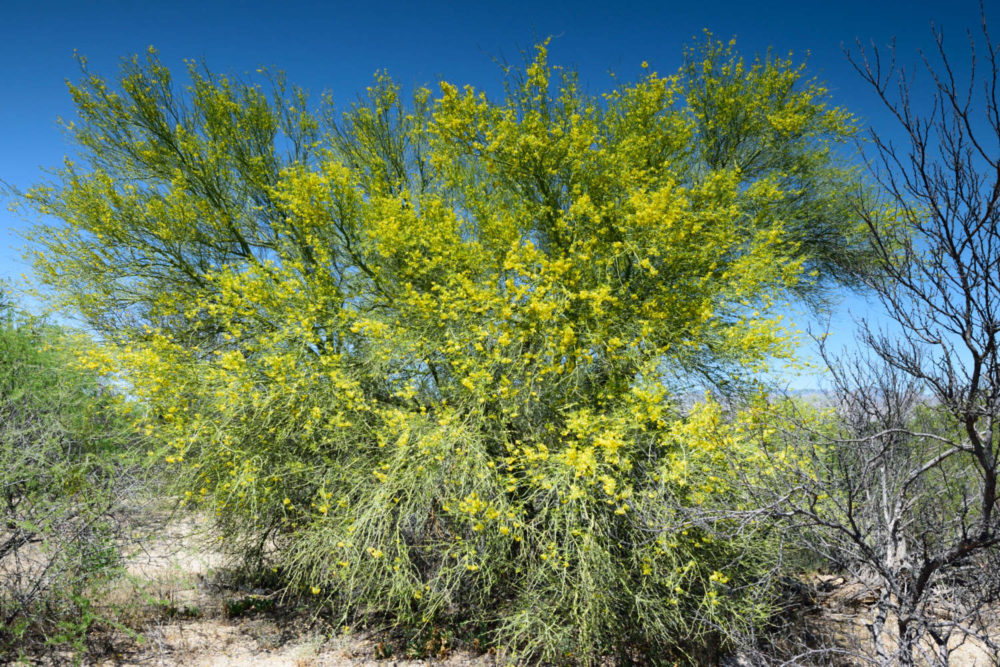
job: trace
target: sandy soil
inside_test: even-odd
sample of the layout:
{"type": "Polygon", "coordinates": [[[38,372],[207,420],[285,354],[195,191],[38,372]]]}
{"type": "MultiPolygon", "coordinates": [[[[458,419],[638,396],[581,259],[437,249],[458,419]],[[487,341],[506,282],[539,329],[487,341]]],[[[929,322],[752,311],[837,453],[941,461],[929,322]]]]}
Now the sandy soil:
{"type": "MultiPolygon", "coordinates": [[[[422,660],[393,656],[388,648],[371,635],[342,633],[308,614],[283,608],[273,592],[260,589],[250,590],[228,586],[221,575],[223,559],[212,547],[213,538],[206,522],[187,514],[173,515],[165,513],[156,518],[159,524],[144,548],[129,555],[127,576],[104,604],[131,609],[130,626],[143,628],[139,642],[118,631],[96,640],[98,657],[90,656],[82,664],[104,667],[158,666],[231,667],[246,665],[273,667],[354,666],[402,667],[432,664],[453,667],[485,667],[496,663],[493,657],[438,644],[433,651],[438,657],[422,660]],[[233,605],[252,606],[234,615],[233,605]]],[[[68,655],[50,657],[46,662],[55,665],[73,659],[68,655]]]]}
{"type": "MultiPolygon", "coordinates": [[[[120,630],[96,637],[91,652],[81,664],[108,667],[168,666],[215,667],[259,666],[272,667],[355,666],[378,667],[414,667],[433,664],[445,667],[487,667],[498,663],[494,657],[438,643],[428,651],[434,658],[417,659],[394,654],[376,637],[362,633],[348,634],[305,612],[283,605],[274,592],[261,589],[250,590],[226,583],[223,557],[213,548],[214,540],[208,522],[192,514],[172,514],[164,512],[152,516],[154,538],[143,540],[144,548],[128,555],[128,574],[102,603],[126,612],[120,618],[129,627],[142,629],[139,641],[120,630]]],[[[866,625],[874,614],[872,593],[860,585],[835,577],[815,575],[814,580],[802,582],[812,591],[806,622],[809,627],[852,653],[864,649],[871,641],[866,625]]],[[[955,652],[952,664],[971,667],[998,667],[1000,659],[970,642],[955,652]]],[[[46,657],[39,665],[70,665],[76,656],[65,654],[46,657]]],[[[726,664],[744,664],[738,657],[726,664]]],[[[845,656],[844,664],[859,664],[845,656]]]]}

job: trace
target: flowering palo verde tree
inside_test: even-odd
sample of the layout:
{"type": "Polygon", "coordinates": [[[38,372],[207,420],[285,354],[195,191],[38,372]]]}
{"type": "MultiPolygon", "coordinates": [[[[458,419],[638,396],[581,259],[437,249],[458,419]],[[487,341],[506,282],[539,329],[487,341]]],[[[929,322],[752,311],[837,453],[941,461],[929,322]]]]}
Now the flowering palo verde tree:
{"type": "Polygon", "coordinates": [[[229,548],[283,574],[292,588],[324,598],[350,613],[377,613],[411,629],[458,621],[526,660],[593,661],[613,653],[679,656],[760,618],[767,601],[754,579],[768,567],[767,539],[685,519],[685,508],[735,505],[739,496],[727,473],[730,463],[755,456],[740,421],[709,397],[685,409],[681,398],[695,388],[733,387],[791,349],[791,334],[781,321],[786,302],[820,299],[825,287],[862,275],[868,265],[862,234],[845,201],[854,177],[832,158],[832,147],[855,132],[849,115],[827,105],[826,92],[790,61],[767,55],[747,63],[728,45],[708,41],[671,77],[651,73],[598,97],[584,92],[574,74],[549,64],[544,44],[523,69],[509,69],[501,99],[446,83],[406,96],[383,74],[347,112],[310,111],[304,93],[273,75],[267,88],[190,65],[190,86],[179,90],[154,53],[125,62],[116,83],[88,73],[72,90],[80,118],[69,127],[81,156],[21,202],[64,223],[35,229],[38,270],[109,342],[85,362],[122,378],[149,410],[144,427],[158,441],[187,501],[216,512],[229,548]]]}

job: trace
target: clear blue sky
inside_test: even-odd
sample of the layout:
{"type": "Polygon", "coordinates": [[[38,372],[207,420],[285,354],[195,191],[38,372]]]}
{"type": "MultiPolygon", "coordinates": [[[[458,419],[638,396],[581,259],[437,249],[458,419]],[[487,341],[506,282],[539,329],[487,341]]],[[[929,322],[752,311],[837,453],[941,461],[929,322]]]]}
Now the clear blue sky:
{"type": "MultiPolygon", "coordinates": [[[[517,61],[521,50],[550,34],[554,39],[549,52],[553,62],[577,68],[592,91],[606,88],[610,69],[626,80],[635,77],[643,60],[662,73],[673,71],[679,64],[683,46],[698,40],[704,28],[724,39],[735,35],[740,51],[749,54],[771,46],[781,53],[809,54],[809,69],[829,85],[836,102],[887,133],[896,131],[874,97],[845,61],[840,47],[858,38],[884,46],[895,37],[901,61],[916,65],[919,49],[933,49],[931,21],[945,30],[948,49],[959,63],[967,62],[966,29],[978,29],[979,7],[977,0],[813,0],[685,2],[589,2],[327,2],[162,2],[60,2],[0,0],[0,140],[0,179],[22,189],[41,180],[43,167],[57,166],[71,150],[56,119],[74,117],[65,82],[79,77],[74,51],[86,56],[91,70],[113,79],[120,59],[154,44],[164,64],[176,71],[186,58],[204,59],[213,71],[253,72],[260,64],[286,70],[289,80],[309,88],[316,95],[327,89],[341,105],[350,102],[369,82],[374,71],[385,68],[402,85],[432,83],[440,78],[496,92],[501,78],[493,57],[517,61]]],[[[27,223],[0,208],[0,278],[15,278],[30,271],[20,259],[20,232],[27,223]]],[[[985,1],[995,39],[1000,33],[1000,0],[985,1]]]]}

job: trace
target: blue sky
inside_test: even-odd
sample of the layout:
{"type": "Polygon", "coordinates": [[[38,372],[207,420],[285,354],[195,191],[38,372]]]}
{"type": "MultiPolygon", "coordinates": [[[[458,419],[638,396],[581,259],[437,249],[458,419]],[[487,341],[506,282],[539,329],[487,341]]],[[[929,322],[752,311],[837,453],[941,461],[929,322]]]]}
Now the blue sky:
{"type": "MultiPolygon", "coordinates": [[[[872,93],[846,62],[840,46],[858,39],[884,47],[895,37],[901,62],[918,64],[918,49],[934,49],[930,22],[944,29],[947,48],[958,63],[968,62],[965,30],[979,28],[978,0],[915,0],[767,1],[723,0],[715,2],[417,2],[165,2],[59,2],[2,0],[0,102],[0,180],[23,189],[44,178],[43,167],[58,166],[71,151],[56,119],[74,117],[65,82],[80,75],[74,52],[87,56],[90,69],[113,79],[120,59],[155,45],[164,64],[177,71],[186,59],[204,59],[212,70],[246,73],[263,64],[287,71],[289,81],[308,87],[316,96],[328,89],[337,103],[348,104],[370,81],[375,70],[385,69],[405,87],[443,79],[497,92],[501,76],[494,57],[518,62],[520,50],[551,34],[551,61],[576,68],[593,92],[607,88],[611,69],[626,80],[636,77],[644,60],[660,72],[671,72],[679,65],[683,46],[697,41],[705,28],[721,38],[736,37],[738,50],[748,54],[771,47],[780,53],[808,54],[809,69],[828,84],[835,101],[890,136],[896,130],[872,93]]],[[[31,271],[21,260],[19,232],[29,224],[5,209],[0,207],[0,278],[16,278],[31,271]]],[[[1000,1],[987,0],[987,16],[1000,34],[1000,1]]],[[[864,310],[864,303],[853,299],[848,306],[855,311],[864,310]]]]}

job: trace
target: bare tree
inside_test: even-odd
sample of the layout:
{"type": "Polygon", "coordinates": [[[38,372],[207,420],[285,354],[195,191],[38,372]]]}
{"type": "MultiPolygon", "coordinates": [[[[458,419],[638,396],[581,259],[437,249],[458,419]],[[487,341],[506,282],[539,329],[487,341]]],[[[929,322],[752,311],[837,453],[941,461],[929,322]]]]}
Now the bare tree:
{"type": "Polygon", "coordinates": [[[797,426],[769,444],[779,470],[770,497],[782,516],[808,533],[813,548],[862,585],[874,612],[868,623],[870,644],[855,647],[858,657],[877,665],[951,664],[960,645],[974,643],[990,655],[1000,655],[996,623],[988,612],[996,600],[1000,580],[998,484],[1000,445],[1000,118],[998,91],[1000,45],[991,41],[983,10],[981,34],[968,33],[971,56],[967,75],[961,77],[946,53],[943,34],[936,29],[936,57],[921,56],[934,90],[926,106],[915,92],[913,73],[897,66],[894,48],[887,57],[872,45],[847,56],[860,74],[875,89],[906,135],[903,148],[872,132],[870,170],[879,187],[858,205],[882,272],[867,282],[893,324],[879,328],[862,322],[860,352],[848,359],[827,359],[833,373],[835,418],[791,419],[797,426]]]}

